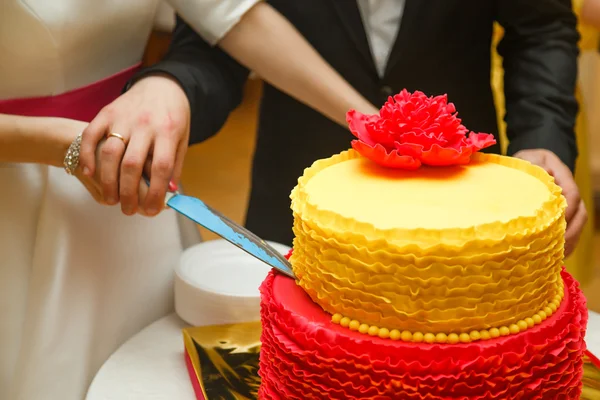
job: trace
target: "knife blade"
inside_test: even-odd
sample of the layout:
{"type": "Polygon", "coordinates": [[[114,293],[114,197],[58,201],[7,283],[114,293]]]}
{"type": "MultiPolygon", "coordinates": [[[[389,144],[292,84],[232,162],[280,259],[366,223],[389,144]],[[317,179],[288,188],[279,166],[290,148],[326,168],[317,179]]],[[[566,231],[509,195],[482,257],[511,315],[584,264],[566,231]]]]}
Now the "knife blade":
{"type": "MultiPolygon", "coordinates": [[[[295,276],[292,270],[291,265],[287,259],[266,242],[247,229],[228,218],[218,211],[209,206],[199,199],[190,196],[184,195],[175,190],[170,189],[167,193],[165,201],[167,206],[189,219],[218,235],[229,242],[284,274],[295,279],[295,276]]],[[[144,176],[145,181],[149,186],[149,180],[144,176]]]]}

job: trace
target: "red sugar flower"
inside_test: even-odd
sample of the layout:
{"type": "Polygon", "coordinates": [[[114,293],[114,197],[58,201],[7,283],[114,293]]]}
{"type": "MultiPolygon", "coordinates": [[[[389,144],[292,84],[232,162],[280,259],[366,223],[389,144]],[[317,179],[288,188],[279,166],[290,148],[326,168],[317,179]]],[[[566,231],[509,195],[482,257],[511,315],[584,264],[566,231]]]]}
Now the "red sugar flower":
{"type": "Polygon", "coordinates": [[[470,132],[467,137],[468,130],[463,126],[452,103],[448,103],[446,95],[430,97],[419,91],[412,93],[405,90],[389,99],[380,110],[379,115],[365,115],[352,109],[346,114],[350,130],[359,140],[352,140],[352,147],[362,155],[385,167],[407,169],[417,169],[422,165],[445,166],[469,163],[472,153],[497,143],[492,134],[476,133],[470,132]]]}

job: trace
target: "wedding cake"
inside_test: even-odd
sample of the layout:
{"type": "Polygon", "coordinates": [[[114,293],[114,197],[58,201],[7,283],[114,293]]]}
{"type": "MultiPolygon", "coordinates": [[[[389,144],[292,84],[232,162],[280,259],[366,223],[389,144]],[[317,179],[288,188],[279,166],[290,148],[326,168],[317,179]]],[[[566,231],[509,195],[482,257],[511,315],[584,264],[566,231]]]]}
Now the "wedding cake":
{"type": "Polygon", "coordinates": [[[260,399],[577,399],[581,390],[582,362],[587,315],[584,298],[576,282],[563,268],[566,203],[560,189],[543,169],[518,159],[476,152],[494,143],[493,135],[469,133],[444,95],[435,97],[403,91],[386,102],[378,115],[364,115],[352,110],[348,114],[349,128],[356,137],[350,150],[317,162],[306,170],[291,194],[295,237],[290,260],[297,280],[272,272],[261,286],[262,344],[260,355],[260,399]]]}

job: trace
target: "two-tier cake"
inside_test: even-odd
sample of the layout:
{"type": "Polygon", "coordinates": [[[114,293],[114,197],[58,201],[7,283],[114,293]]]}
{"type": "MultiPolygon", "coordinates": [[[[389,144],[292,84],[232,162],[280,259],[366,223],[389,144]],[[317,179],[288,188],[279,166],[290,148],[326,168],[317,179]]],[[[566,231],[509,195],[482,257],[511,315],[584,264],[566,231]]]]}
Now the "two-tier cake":
{"type": "Polygon", "coordinates": [[[545,171],[522,160],[476,152],[494,142],[492,135],[468,133],[445,96],[431,97],[403,92],[386,102],[379,115],[368,116],[352,111],[348,113],[349,126],[358,139],[352,143],[354,149],[315,163],[301,177],[291,196],[295,237],[290,260],[298,281],[271,272],[262,286],[262,347],[260,357],[261,399],[566,399],[577,398],[581,390],[582,358],[587,317],[584,298],[574,279],[562,268],[566,204],[559,188],[545,171]]]}

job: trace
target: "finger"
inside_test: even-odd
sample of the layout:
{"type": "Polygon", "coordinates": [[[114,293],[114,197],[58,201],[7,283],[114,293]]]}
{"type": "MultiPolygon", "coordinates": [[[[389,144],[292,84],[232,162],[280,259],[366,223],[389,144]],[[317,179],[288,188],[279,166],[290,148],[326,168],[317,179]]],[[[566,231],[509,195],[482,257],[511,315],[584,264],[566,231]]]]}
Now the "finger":
{"type": "Polygon", "coordinates": [[[118,204],[119,199],[118,180],[121,161],[125,151],[125,143],[118,138],[110,137],[103,143],[100,153],[99,167],[100,169],[100,179],[104,198],[107,204],[112,205],[118,204]]]}
{"type": "MultiPolygon", "coordinates": [[[[143,205],[147,196],[149,191],[149,187],[148,183],[144,180],[142,180],[143,186],[139,193],[139,203],[140,205],[139,210],[143,210],[143,205]]],[[[147,178],[151,176],[152,163],[152,159],[150,157],[146,162],[144,169],[144,174],[145,172],[147,178]]],[[[178,190],[178,186],[171,180],[169,183],[168,190],[172,192],[176,192],[178,190]]],[[[162,209],[166,209],[168,208],[167,204],[163,200],[162,209]]],[[[149,216],[144,210],[143,212],[139,211],[140,214],[144,215],[149,216]]]]}
{"type": "Polygon", "coordinates": [[[170,191],[176,189],[176,185],[178,185],[180,181],[185,159],[186,152],[188,147],[187,142],[181,141],[178,147],[175,160],[175,164],[173,172],[171,179],[170,185],[174,185],[174,187],[170,187],[170,191]]]}
{"type": "Polygon", "coordinates": [[[554,178],[557,185],[561,187],[563,195],[567,201],[566,218],[568,224],[571,221],[575,214],[581,201],[578,188],[573,176],[573,175],[567,166],[562,163],[557,157],[548,163],[548,166],[554,178]]]}
{"type": "Polygon", "coordinates": [[[144,216],[152,216],[147,213],[143,207],[144,201],[147,196],[147,194],[149,190],[149,186],[143,180],[139,182],[138,191],[139,204],[138,205],[137,213],[144,216]]]}
{"type": "Polygon", "coordinates": [[[102,196],[101,189],[97,185],[94,180],[84,175],[76,170],[75,175],[81,183],[86,189],[94,199],[96,201],[101,204],[105,204],[102,196]]]}
{"type": "MultiPolygon", "coordinates": [[[[145,179],[142,178],[139,183],[138,192],[138,206],[137,213],[144,216],[150,216],[144,208],[145,201],[149,190],[149,186],[145,179]]],[[[151,174],[152,162],[151,158],[148,158],[145,163],[143,170],[146,177],[150,177],[151,174]]]]}
{"type": "Polygon", "coordinates": [[[109,127],[109,122],[105,112],[101,111],[84,130],[82,134],[82,140],[80,150],[79,165],[84,175],[90,177],[94,176],[96,169],[96,151],[100,142],[104,137],[109,127]]]}
{"type": "Polygon", "coordinates": [[[588,218],[587,211],[586,207],[583,201],[581,201],[576,208],[576,212],[572,219],[570,223],[568,223],[565,235],[565,257],[568,257],[575,249],[588,218]]]}
{"type": "Polygon", "coordinates": [[[144,205],[146,212],[150,215],[156,215],[160,210],[164,208],[164,201],[169,182],[173,174],[177,145],[174,141],[163,138],[158,138],[154,146],[154,150],[152,158],[152,165],[150,181],[150,187],[144,205]]]}
{"type": "Polygon", "coordinates": [[[94,184],[88,180],[87,180],[85,176],[81,176],[80,180],[83,185],[97,202],[101,204],[105,204],[102,195],[101,190],[94,184]]]}
{"type": "Polygon", "coordinates": [[[143,179],[139,182],[144,185],[140,186],[144,189],[140,190],[138,194],[139,198],[138,202],[140,207],[138,208],[143,209],[149,189],[149,180],[151,175],[152,163],[152,158],[150,157],[145,161],[144,170],[144,175],[148,178],[148,182],[143,179]]]}
{"type": "Polygon", "coordinates": [[[133,215],[137,211],[139,203],[138,194],[144,166],[148,157],[151,142],[149,134],[136,134],[128,144],[121,164],[119,190],[121,207],[123,212],[127,215],[133,215]]]}
{"type": "MultiPolygon", "coordinates": [[[[149,216],[145,210],[143,206],[149,190],[149,186],[143,178],[139,181],[138,192],[138,204],[137,213],[144,216],[149,216]]],[[[151,160],[150,158],[146,160],[143,170],[145,175],[148,177],[151,175],[151,160]]]]}

